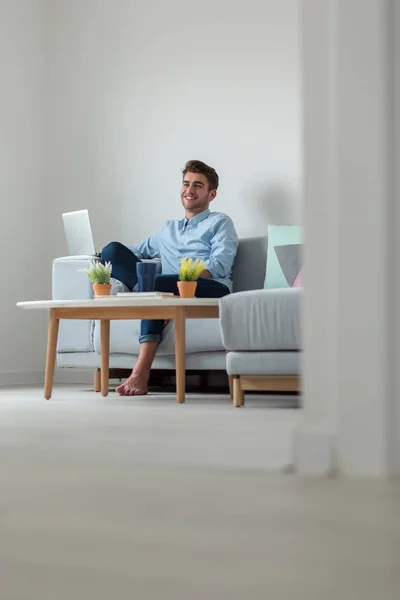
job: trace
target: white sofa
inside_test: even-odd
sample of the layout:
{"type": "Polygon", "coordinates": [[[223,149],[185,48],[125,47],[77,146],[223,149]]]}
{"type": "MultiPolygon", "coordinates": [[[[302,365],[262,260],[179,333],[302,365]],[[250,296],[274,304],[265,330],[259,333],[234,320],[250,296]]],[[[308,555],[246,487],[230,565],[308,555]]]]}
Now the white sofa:
{"type": "MultiPolygon", "coordinates": [[[[100,367],[100,330],[99,323],[94,321],[66,321],[60,321],[57,355],[57,366],[63,368],[86,368],[95,370],[100,367]]],[[[191,370],[226,370],[226,349],[223,343],[219,321],[214,319],[188,320],[186,328],[186,369],[191,370]]],[[[233,270],[234,292],[262,289],[264,282],[267,251],[267,237],[241,239],[233,270]]],[[[89,264],[91,256],[69,256],[53,259],[52,294],[53,299],[74,299],[92,298],[93,294],[91,283],[87,277],[81,270],[89,264]]],[[[111,322],[110,343],[110,369],[131,369],[139,352],[139,338],[140,320],[116,321],[111,322]]],[[[174,324],[172,320],[164,330],[164,336],[159,348],[153,365],[154,369],[175,369],[174,340],[174,324]]],[[[290,352],[278,357],[278,352],[272,352],[268,357],[266,369],[272,374],[278,371],[292,374],[294,368],[298,369],[297,352],[295,348],[293,357],[290,352]]],[[[278,351],[279,343],[275,349],[278,351]]]]}

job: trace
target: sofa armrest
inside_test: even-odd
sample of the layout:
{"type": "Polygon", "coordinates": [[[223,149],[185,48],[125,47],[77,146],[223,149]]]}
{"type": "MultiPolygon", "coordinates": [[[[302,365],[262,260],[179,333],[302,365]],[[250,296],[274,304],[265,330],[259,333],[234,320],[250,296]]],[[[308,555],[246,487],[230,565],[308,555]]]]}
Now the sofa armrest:
{"type": "MultiPolygon", "coordinates": [[[[92,256],[68,256],[54,259],[52,273],[52,299],[57,300],[82,299],[89,299],[93,298],[93,289],[90,279],[81,270],[89,266],[96,258],[92,256]]],[[[88,352],[93,351],[93,343],[92,338],[93,328],[91,320],[61,320],[59,329],[58,344],[57,348],[58,352],[88,352]]]]}
{"type": "Polygon", "coordinates": [[[283,351],[288,350],[295,351],[301,349],[301,308],[302,288],[286,288],[284,289],[256,290],[234,293],[223,297],[220,301],[220,323],[223,343],[226,349],[233,351],[283,351]]]}
{"type": "Polygon", "coordinates": [[[83,269],[89,267],[93,260],[99,260],[92,256],[69,256],[65,257],[60,257],[53,260],[52,281],[52,300],[80,299],[88,299],[93,298],[93,290],[91,282],[85,273],[81,272],[83,269]]]}

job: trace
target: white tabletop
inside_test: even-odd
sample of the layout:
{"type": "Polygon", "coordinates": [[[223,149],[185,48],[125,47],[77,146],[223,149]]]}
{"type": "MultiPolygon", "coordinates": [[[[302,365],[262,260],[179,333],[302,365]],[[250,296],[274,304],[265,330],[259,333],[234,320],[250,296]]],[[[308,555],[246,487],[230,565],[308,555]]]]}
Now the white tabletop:
{"type": "Polygon", "coordinates": [[[91,307],[89,308],[102,307],[126,307],[133,306],[137,307],[158,306],[194,306],[198,307],[205,306],[219,306],[219,298],[207,298],[203,299],[195,298],[185,299],[177,297],[151,297],[143,298],[111,296],[107,298],[87,299],[59,300],[48,300],[19,302],[16,306],[26,309],[74,308],[72,307],[82,308],[91,307]]]}

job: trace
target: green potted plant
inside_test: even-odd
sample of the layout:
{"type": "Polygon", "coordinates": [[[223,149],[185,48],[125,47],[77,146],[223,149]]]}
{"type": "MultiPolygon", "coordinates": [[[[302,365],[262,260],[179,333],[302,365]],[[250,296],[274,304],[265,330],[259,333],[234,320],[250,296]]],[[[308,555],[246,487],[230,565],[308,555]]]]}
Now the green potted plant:
{"type": "Polygon", "coordinates": [[[197,281],[201,273],[206,267],[204,262],[199,259],[194,260],[191,258],[182,258],[178,275],[179,281],[177,282],[180,298],[190,298],[194,297],[197,285],[197,281]]]}
{"type": "Polygon", "coordinates": [[[94,295],[97,296],[109,295],[112,287],[110,281],[111,280],[112,266],[111,262],[107,262],[104,264],[98,261],[93,261],[89,267],[82,270],[89,278],[92,282],[93,286],[94,295]]]}

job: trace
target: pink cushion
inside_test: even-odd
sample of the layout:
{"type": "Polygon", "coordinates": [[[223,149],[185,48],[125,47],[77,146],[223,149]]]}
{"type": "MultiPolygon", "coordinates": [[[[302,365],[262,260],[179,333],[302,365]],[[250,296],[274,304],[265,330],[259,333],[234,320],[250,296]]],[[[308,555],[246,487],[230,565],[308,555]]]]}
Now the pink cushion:
{"type": "Polygon", "coordinates": [[[294,281],[292,285],[292,287],[303,287],[303,280],[302,282],[303,277],[302,270],[304,269],[300,269],[300,270],[294,281]]]}

